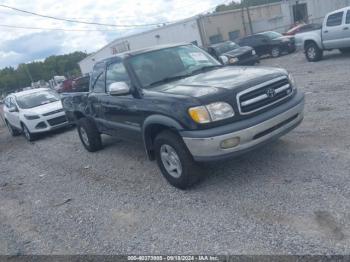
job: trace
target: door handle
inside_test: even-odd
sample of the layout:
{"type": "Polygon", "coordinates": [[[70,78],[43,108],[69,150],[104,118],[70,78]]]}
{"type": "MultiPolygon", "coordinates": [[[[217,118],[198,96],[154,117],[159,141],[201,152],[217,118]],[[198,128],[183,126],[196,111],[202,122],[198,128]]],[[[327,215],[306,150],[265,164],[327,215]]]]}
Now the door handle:
{"type": "Polygon", "coordinates": [[[324,33],[328,33],[328,30],[325,30],[324,33]]]}
{"type": "Polygon", "coordinates": [[[349,27],[345,27],[345,28],[342,29],[344,30],[349,30],[349,27]]]}

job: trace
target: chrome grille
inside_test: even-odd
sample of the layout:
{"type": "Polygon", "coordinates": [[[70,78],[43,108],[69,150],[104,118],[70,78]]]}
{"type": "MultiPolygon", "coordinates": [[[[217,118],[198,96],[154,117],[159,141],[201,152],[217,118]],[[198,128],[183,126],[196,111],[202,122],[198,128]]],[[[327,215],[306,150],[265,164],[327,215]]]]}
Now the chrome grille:
{"type": "Polygon", "coordinates": [[[63,109],[60,109],[53,111],[43,114],[43,116],[47,116],[58,113],[63,112],[63,109]]]}
{"type": "Polygon", "coordinates": [[[283,76],[284,77],[279,77],[255,86],[241,92],[237,94],[237,102],[240,114],[243,115],[248,115],[268,107],[281,101],[291,96],[293,92],[293,87],[291,86],[287,77],[283,76]]]}
{"type": "Polygon", "coordinates": [[[50,126],[54,126],[65,123],[66,121],[67,123],[67,120],[66,115],[65,115],[51,119],[47,121],[50,125],[50,126]]]}

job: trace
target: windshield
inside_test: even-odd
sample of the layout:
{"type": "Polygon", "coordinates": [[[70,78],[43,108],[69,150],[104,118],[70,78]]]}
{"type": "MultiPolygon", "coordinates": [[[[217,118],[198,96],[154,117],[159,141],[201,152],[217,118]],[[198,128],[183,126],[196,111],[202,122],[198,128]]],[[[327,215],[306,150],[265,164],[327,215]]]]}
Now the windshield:
{"type": "Polygon", "coordinates": [[[231,42],[226,42],[218,46],[214,47],[215,50],[218,55],[220,55],[226,53],[235,49],[239,48],[239,45],[235,44],[237,43],[231,42]]]}
{"type": "Polygon", "coordinates": [[[205,52],[199,48],[192,45],[188,45],[186,46],[180,46],[144,53],[130,58],[130,64],[141,83],[144,88],[147,88],[161,82],[170,81],[176,78],[188,76],[195,73],[200,72],[201,69],[208,69],[220,66],[220,63],[205,52]]]}
{"type": "Polygon", "coordinates": [[[16,100],[19,107],[23,109],[27,109],[37,107],[46,104],[58,101],[60,100],[59,96],[57,93],[47,90],[49,91],[40,91],[33,93],[16,97],[16,100]]]}
{"type": "Polygon", "coordinates": [[[261,33],[261,35],[264,35],[270,38],[271,39],[275,39],[283,36],[282,34],[275,32],[270,31],[268,32],[261,33]]]}

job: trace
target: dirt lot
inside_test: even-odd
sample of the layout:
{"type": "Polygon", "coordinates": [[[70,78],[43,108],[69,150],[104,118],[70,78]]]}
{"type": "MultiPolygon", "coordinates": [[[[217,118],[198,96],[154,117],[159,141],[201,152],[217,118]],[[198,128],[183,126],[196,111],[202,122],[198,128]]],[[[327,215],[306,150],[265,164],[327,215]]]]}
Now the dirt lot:
{"type": "Polygon", "coordinates": [[[123,253],[132,254],[190,254],[207,253],[220,254],[350,254],[350,93],[349,78],[350,58],[334,52],[327,55],[320,63],[307,63],[301,53],[274,59],[263,60],[260,66],[277,66],[286,68],[293,73],[301,89],[306,92],[307,102],[304,122],[301,126],[275,143],[244,156],[222,163],[208,165],[208,174],[203,182],[190,191],[180,191],[168,185],[162,177],[155,163],[147,160],[142,147],[106,137],[104,139],[105,149],[93,154],[86,152],[82,147],[75,130],[69,129],[44,136],[34,143],[28,143],[21,137],[13,138],[9,136],[6,129],[0,127],[0,254],[118,254],[123,253]]]}

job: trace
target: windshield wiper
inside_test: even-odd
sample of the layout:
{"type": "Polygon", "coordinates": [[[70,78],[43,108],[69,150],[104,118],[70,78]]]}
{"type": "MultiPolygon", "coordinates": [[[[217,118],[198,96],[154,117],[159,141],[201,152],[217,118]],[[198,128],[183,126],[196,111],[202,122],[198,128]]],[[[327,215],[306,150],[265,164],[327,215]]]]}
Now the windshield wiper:
{"type": "Polygon", "coordinates": [[[156,81],[146,86],[146,88],[149,87],[160,84],[165,83],[172,81],[178,80],[184,78],[189,77],[197,73],[203,72],[207,70],[217,68],[222,67],[222,65],[211,65],[209,66],[204,66],[200,68],[196,69],[191,72],[187,74],[178,75],[166,77],[158,81],[156,81]]]}
{"type": "Polygon", "coordinates": [[[200,68],[194,70],[189,74],[192,75],[198,73],[204,72],[211,69],[220,68],[224,66],[221,65],[211,65],[207,66],[204,66],[200,68]]]}
{"type": "Polygon", "coordinates": [[[153,86],[159,84],[166,83],[168,82],[178,80],[189,76],[192,74],[184,74],[182,75],[178,75],[167,77],[164,78],[158,81],[156,81],[148,85],[147,87],[153,86]]]}

